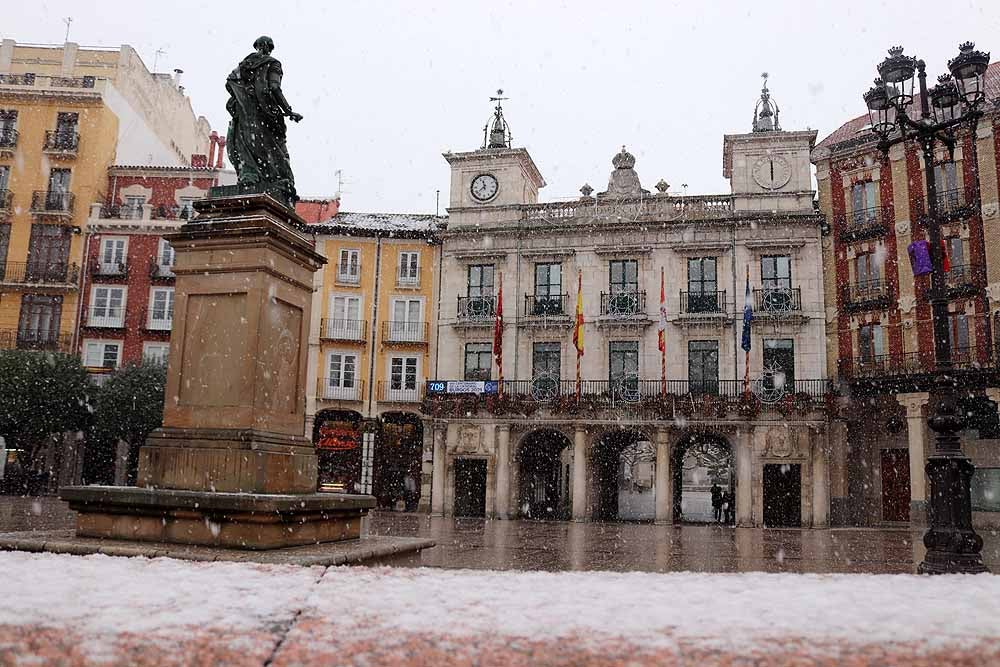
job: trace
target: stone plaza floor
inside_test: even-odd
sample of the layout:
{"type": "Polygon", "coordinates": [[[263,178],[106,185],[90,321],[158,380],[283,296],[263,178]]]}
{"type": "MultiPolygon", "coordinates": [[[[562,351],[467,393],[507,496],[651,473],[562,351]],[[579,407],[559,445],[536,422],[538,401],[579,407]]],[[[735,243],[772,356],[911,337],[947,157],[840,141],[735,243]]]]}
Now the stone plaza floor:
{"type": "MultiPolygon", "coordinates": [[[[640,571],[855,573],[880,574],[914,573],[924,554],[922,531],[897,528],[883,529],[784,529],[736,528],[701,525],[663,526],[640,523],[505,521],[474,519],[436,518],[421,514],[373,512],[367,531],[375,535],[431,538],[438,545],[421,553],[421,566],[451,568],[560,571],[567,570],[640,571]]],[[[63,502],[51,497],[29,498],[0,496],[0,533],[73,528],[75,517],[63,502]]],[[[983,559],[992,572],[1000,573],[1000,530],[986,529],[979,531],[984,540],[983,559]]]]}

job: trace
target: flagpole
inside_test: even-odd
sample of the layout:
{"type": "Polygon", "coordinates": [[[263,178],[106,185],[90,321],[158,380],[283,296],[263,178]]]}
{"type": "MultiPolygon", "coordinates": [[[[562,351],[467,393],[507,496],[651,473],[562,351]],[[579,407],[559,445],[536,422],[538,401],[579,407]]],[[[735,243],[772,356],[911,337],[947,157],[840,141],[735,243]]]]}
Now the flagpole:
{"type": "Polygon", "coordinates": [[[578,404],[581,399],[581,367],[580,360],[583,353],[582,346],[582,314],[582,271],[578,269],[578,281],[577,304],[575,317],[574,338],[574,345],[576,348],[576,400],[578,404]]]}
{"type": "Polygon", "coordinates": [[[503,360],[502,347],[503,325],[503,314],[502,310],[503,306],[503,271],[499,272],[499,285],[498,298],[496,306],[494,340],[495,348],[494,353],[498,368],[498,397],[502,399],[504,394],[504,384],[502,360],[503,360]]]}
{"type": "Polygon", "coordinates": [[[667,393],[666,376],[666,356],[665,352],[666,346],[664,323],[665,315],[665,300],[664,277],[664,269],[661,265],[661,285],[660,304],[661,328],[659,334],[659,345],[661,353],[661,395],[665,397],[667,393]]]}

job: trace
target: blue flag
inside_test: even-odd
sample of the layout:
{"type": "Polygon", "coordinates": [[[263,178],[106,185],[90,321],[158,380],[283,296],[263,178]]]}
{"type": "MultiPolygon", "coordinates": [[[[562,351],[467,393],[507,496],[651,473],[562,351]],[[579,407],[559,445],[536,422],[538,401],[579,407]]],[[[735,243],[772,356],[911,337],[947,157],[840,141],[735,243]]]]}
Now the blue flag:
{"type": "Polygon", "coordinates": [[[747,266],[745,299],[741,347],[745,351],[749,353],[752,347],[751,338],[751,324],[753,320],[753,310],[750,285],[749,284],[749,266],[747,266]]]}

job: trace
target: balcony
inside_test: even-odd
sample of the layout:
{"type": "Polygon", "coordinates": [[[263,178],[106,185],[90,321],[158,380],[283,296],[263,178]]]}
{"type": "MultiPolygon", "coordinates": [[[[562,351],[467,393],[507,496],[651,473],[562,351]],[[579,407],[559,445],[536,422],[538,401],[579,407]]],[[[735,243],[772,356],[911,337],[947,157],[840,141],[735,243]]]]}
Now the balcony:
{"type": "Polygon", "coordinates": [[[99,279],[126,280],[128,273],[128,265],[126,261],[118,262],[108,262],[98,261],[93,264],[91,274],[93,278],[99,279]]]}
{"type": "Polygon", "coordinates": [[[0,213],[5,213],[10,211],[13,197],[13,192],[6,189],[0,189],[0,213]]]}
{"type": "Polygon", "coordinates": [[[336,283],[346,285],[360,285],[360,265],[355,265],[347,267],[338,265],[337,267],[335,279],[336,283]]]}
{"type": "Polygon", "coordinates": [[[416,276],[404,275],[404,267],[397,267],[396,278],[396,287],[403,288],[415,289],[420,287],[420,275],[419,270],[416,276]]]}
{"type": "Polygon", "coordinates": [[[404,383],[396,383],[388,381],[379,381],[377,387],[377,392],[376,399],[381,402],[402,403],[411,403],[420,402],[423,398],[425,386],[419,384],[410,388],[406,388],[404,383]]]}
{"type": "Polygon", "coordinates": [[[382,341],[385,343],[426,345],[428,341],[429,325],[427,322],[410,321],[387,321],[382,323],[382,341]]]}
{"type": "Polygon", "coordinates": [[[61,217],[71,217],[74,209],[75,198],[72,193],[55,191],[33,191],[31,206],[31,212],[38,215],[61,217]]]}
{"type": "Polygon", "coordinates": [[[145,330],[153,332],[170,332],[172,329],[172,312],[168,313],[151,311],[149,315],[142,320],[145,322],[145,330]]]}
{"type": "Polygon", "coordinates": [[[464,297],[458,296],[457,317],[460,324],[475,325],[483,325],[492,324],[496,315],[496,296],[470,296],[464,297]]]}
{"type": "Polygon", "coordinates": [[[172,265],[168,266],[160,263],[155,260],[151,260],[149,266],[149,275],[151,280],[171,280],[175,278],[172,265]]]}
{"type": "Polygon", "coordinates": [[[612,294],[601,292],[601,316],[610,320],[632,320],[646,317],[646,291],[620,291],[612,294]]]}
{"type": "Polygon", "coordinates": [[[959,217],[970,212],[969,210],[970,206],[967,200],[963,189],[954,189],[936,192],[936,210],[938,215],[945,218],[952,218],[959,217]]]}
{"type": "Polygon", "coordinates": [[[47,264],[8,262],[5,267],[0,264],[0,283],[20,285],[43,286],[47,285],[63,287],[75,287],[79,279],[79,267],[75,264],[47,264]]]}
{"type": "Polygon", "coordinates": [[[568,294],[557,294],[541,295],[525,294],[524,313],[526,317],[563,317],[568,316],[567,304],[568,298],[568,294]]]}
{"type": "Polygon", "coordinates": [[[877,206],[853,211],[838,219],[841,241],[848,242],[869,239],[884,235],[892,222],[890,209],[877,206]]]}
{"type": "Polygon", "coordinates": [[[85,310],[86,318],[85,326],[93,328],[104,328],[119,329],[124,328],[124,315],[125,311],[123,306],[117,307],[91,307],[85,310]]]}
{"type": "Polygon", "coordinates": [[[318,378],[317,399],[324,401],[335,401],[356,402],[365,400],[364,382],[356,378],[318,378]],[[348,384],[352,386],[345,386],[348,384]]]}
{"type": "Polygon", "coordinates": [[[102,219],[149,220],[189,220],[195,217],[195,211],[189,206],[163,206],[141,205],[118,205],[112,206],[94,205],[97,210],[96,215],[102,219]]]}
{"type": "Polygon", "coordinates": [[[723,315],[726,311],[726,291],[695,292],[687,291],[680,291],[680,312],[685,315],[723,315]]]}
{"type": "Polygon", "coordinates": [[[891,298],[886,281],[879,279],[844,285],[842,287],[842,299],[845,311],[852,312],[871,310],[883,310],[889,307],[891,298]]]}
{"type": "Polygon", "coordinates": [[[76,157],[79,146],[79,132],[74,128],[71,129],[59,129],[46,131],[43,146],[44,152],[57,157],[76,157]]]}
{"type": "MultiPolygon", "coordinates": [[[[869,380],[878,380],[893,381],[902,378],[921,378],[929,381],[935,370],[935,356],[933,352],[906,352],[908,353],[873,355],[841,360],[839,367],[841,377],[848,381],[869,380]]],[[[995,370],[1000,370],[1000,348],[988,346],[964,346],[951,349],[952,365],[955,371],[968,373],[995,370]]]]}
{"type": "Polygon", "coordinates": [[[0,149],[12,149],[16,147],[20,133],[15,128],[2,128],[0,131],[0,149]]]}
{"type": "Polygon", "coordinates": [[[332,318],[328,318],[321,321],[320,337],[322,340],[339,341],[364,341],[367,337],[367,321],[363,320],[332,318]]]}
{"type": "Polygon", "coordinates": [[[18,349],[23,350],[34,350],[53,351],[65,353],[71,353],[72,335],[67,333],[46,329],[20,329],[18,330],[0,330],[0,350],[18,349]]]}
{"type": "Polygon", "coordinates": [[[801,288],[764,288],[753,290],[755,316],[781,316],[802,311],[801,300],[801,288]]]}
{"type": "Polygon", "coordinates": [[[962,265],[953,265],[945,275],[945,287],[948,298],[955,298],[975,295],[981,293],[983,289],[983,279],[985,272],[982,265],[966,264],[962,265]]]}

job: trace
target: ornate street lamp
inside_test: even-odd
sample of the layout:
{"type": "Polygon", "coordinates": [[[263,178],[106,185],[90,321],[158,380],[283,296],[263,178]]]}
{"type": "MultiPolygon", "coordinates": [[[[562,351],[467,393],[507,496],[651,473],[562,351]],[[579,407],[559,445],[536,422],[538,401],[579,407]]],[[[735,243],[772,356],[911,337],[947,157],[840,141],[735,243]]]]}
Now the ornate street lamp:
{"type": "Polygon", "coordinates": [[[932,413],[927,422],[935,434],[935,447],[926,464],[931,493],[928,514],[929,527],[923,539],[928,552],[918,571],[925,574],[987,572],[980,555],[983,541],[972,527],[970,485],[975,466],[962,452],[959,432],[965,427],[965,419],[959,406],[950,348],[944,266],[934,168],[934,145],[939,140],[952,152],[955,144],[954,130],[962,124],[968,124],[974,142],[977,124],[983,113],[979,108],[985,99],[984,75],[989,63],[989,54],[976,51],[972,42],[961,44],[959,55],[948,62],[951,76],[941,76],[936,86],[928,92],[924,61],[904,55],[902,46],[889,49],[889,56],[878,67],[879,76],[873,88],[863,95],[869,111],[872,130],[879,138],[879,148],[886,153],[892,145],[912,140],[919,141],[923,152],[926,188],[926,213],[922,221],[927,231],[933,268],[928,296],[932,309],[934,345],[936,362],[931,398],[932,413]],[[906,111],[914,99],[914,75],[919,81],[920,118],[912,120],[906,111]]]}

